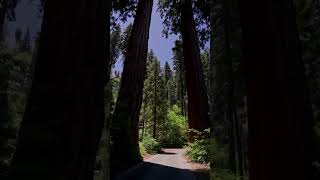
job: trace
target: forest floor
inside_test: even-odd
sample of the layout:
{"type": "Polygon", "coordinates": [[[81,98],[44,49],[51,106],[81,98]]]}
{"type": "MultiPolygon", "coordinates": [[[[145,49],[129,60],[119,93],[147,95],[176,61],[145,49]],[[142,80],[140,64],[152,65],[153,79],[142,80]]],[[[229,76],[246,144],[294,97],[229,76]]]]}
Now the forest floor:
{"type": "Polygon", "coordinates": [[[130,169],[126,172],[115,178],[115,180],[209,180],[209,170],[206,165],[202,165],[188,161],[184,154],[185,154],[185,149],[163,149],[162,153],[151,156],[144,158],[144,162],[130,169]]]}

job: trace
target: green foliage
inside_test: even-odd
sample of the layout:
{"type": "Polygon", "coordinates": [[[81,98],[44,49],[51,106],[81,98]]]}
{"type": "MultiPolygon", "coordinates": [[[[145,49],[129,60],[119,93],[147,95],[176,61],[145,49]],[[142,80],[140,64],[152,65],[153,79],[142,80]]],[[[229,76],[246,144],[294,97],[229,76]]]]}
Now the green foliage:
{"type": "Polygon", "coordinates": [[[121,52],[123,56],[125,56],[129,41],[129,40],[133,26],[133,25],[131,22],[124,30],[121,35],[120,38],[120,42],[119,47],[121,52]]]}
{"type": "Polygon", "coordinates": [[[194,140],[192,143],[188,143],[188,145],[186,149],[186,154],[192,161],[202,163],[209,163],[210,161],[210,153],[211,145],[210,147],[211,142],[209,138],[208,137],[210,132],[208,131],[210,130],[205,130],[204,132],[200,132],[192,129],[191,132],[192,135],[193,133],[194,140]]]}
{"type": "Polygon", "coordinates": [[[175,41],[175,45],[172,49],[173,55],[173,68],[175,72],[174,82],[176,86],[175,94],[176,92],[176,98],[178,102],[181,109],[181,114],[184,115],[185,113],[186,105],[185,101],[186,91],[186,84],[185,71],[183,53],[182,41],[183,40],[179,39],[175,41]]]}
{"type": "Polygon", "coordinates": [[[116,25],[112,30],[111,34],[110,35],[110,53],[111,61],[110,63],[111,67],[114,67],[115,64],[118,57],[119,57],[121,49],[120,50],[121,40],[121,29],[119,25],[116,25]]]}
{"type": "Polygon", "coordinates": [[[143,138],[144,139],[140,142],[141,144],[140,149],[141,151],[141,147],[143,151],[141,152],[140,150],[141,155],[142,153],[142,152],[146,152],[150,154],[154,154],[159,152],[161,151],[161,147],[159,142],[155,139],[153,138],[149,135],[148,135],[143,138]]]}
{"type": "Polygon", "coordinates": [[[154,54],[152,50],[148,53],[147,64],[147,69],[146,78],[144,82],[143,99],[143,107],[141,113],[142,117],[141,119],[145,124],[146,130],[153,131],[149,133],[152,134],[154,138],[158,137],[161,127],[165,121],[168,107],[167,102],[166,94],[165,81],[162,69],[161,70],[160,62],[154,54]]]}
{"type": "Polygon", "coordinates": [[[192,159],[190,160],[201,163],[209,163],[210,159],[210,146],[209,139],[208,139],[195,140],[195,141],[191,143],[188,143],[187,151],[187,155],[192,159]]]}
{"type": "MultiPolygon", "coordinates": [[[[181,33],[181,11],[183,4],[184,1],[178,0],[159,0],[158,3],[158,10],[160,13],[160,15],[163,20],[163,25],[164,27],[162,32],[165,36],[166,37],[173,34],[177,34],[181,33]]],[[[208,24],[209,11],[208,0],[191,0],[193,5],[193,10],[197,32],[198,33],[201,47],[204,47],[205,43],[208,41],[209,37],[209,28],[207,28],[208,24]]]]}
{"type": "Polygon", "coordinates": [[[143,156],[147,154],[146,148],[145,147],[143,143],[141,142],[139,142],[139,146],[140,154],[143,156]]]}
{"type": "Polygon", "coordinates": [[[3,44],[1,42],[0,47],[0,113],[0,174],[3,174],[9,165],[10,164],[12,155],[15,150],[16,140],[16,134],[18,130],[24,111],[26,100],[26,93],[29,88],[30,84],[30,74],[31,54],[28,52],[20,52],[9,49],[3,44]]]}
{"type": "Polygon", "coordinates": [[[182,147],[186,144],[187,140],[187,133],[188,135],[187,129],[188,127],[186,119],[181,115],[180,116],[180,111],[178,105],[174,105],[170,111],[168,112],[166,121],[163,126],[162,131],[160,134],[159,140],[163,148],[164,147],[182,147]]]}

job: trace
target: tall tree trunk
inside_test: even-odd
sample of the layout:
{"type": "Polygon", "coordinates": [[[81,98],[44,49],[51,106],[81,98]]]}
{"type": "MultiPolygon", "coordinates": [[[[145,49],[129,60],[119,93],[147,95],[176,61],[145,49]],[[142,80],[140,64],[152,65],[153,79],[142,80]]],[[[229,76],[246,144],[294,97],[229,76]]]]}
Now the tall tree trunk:
{"type": "Polygon", "coordinates": [[[112,122],[111,133],[113,144],[111,155],[112,170],[111,173],[113,174],[122,170],[124,170],[142,160],[139,150],[138,137],[138,129],[139,117],[142,101],[143,84],[146,66],[146,62],[148,47],[149,30],[153,3],[153,0],[139,0],[138,7],[133,26],[126,53],[120,89],[112,122]]]}
{"type": "Polygon", "coordinates": [[[3,35],[4,29],[4,25],[6,17],[6,13],[8,9],[8,1],[10,0],[2,0],[0,6],[1,4],[0,11],[0,41],[4,41],[4,33],[3,35]]]}
{"type": "MultiPolygon", "coordinates": [[[[214,1],[212,0],[210,2],[210,51],[209,56],[210,54],[209,61],[209,103],[209,108],[210,114],[209,118],[210,122],[210,138],[213,142],[214,137],[215,139],[214,128],[214,123],[215,119],[214,116],[215,112],[214,103],[215,100],[214,95],[214,84],[215,80],[214,73],[215,64],[214,59],[215,55],[214,54],[214,45],[215,45],[214,41],[215,35],[214,31],[216,26],[214,25],[215,21],[214,14],[215,13],[214,8],[214,1]]],[[[213,159],[214,155],[213,152],[210,152],[210,177],[213,177],[214,160],[213,159]]]]}
{"type": "MultiPolygon", "coordinates": [[[[110,136],[111,116],[111,112],[112,90],[112,83],[111,79],[112,69],[112,64],[113,60],[111,60],[111,50],[110,43],[105,44],[107,45],[106,49],[108,57],[110,60],[107,65],[108,65],[106,71],[106,78],[107,80],[105,86],[105,116],[105,120],[104,127],[100,143],[100,147],[99,152],[98,154],[100,159],[97,161],[101,161],[101,168],[99,176],[104,180],[110,180],[110,165],[111,167],[110,160],[110,136]]],[[[111,1],[109,1],[108,4],[108,9],[106,14],[107,18],[107,27],[110,27],[111,7],[111,1]]],[[[110,40],[110,28],[106,28],[106,34],[107,38],[106,39],[110,40]]]]}
{"type": "Polygon", "coordinates": [[[225,101],[226,99],[226,105],[227,121],[229,124],[228,128],[229,136],[230,141],[229,142],[230,147],[229,152],[229,162],[230,168],[235,174],[237,170],[236,158],[237,148],[235,129],[235,123],[233,110],[234,110],[233,106],[234,102],[234,92],[233,71],[233,63],[231,55],[231,33],[230,8],[230,4],[229,0],[224,0],[223,6],[224,32],[224,36],[225,59],[224,59],[226,66],[226,74],[225,72],[226,78],[226,96],[225,101]]]}
{"type": "Polygon", "coordinates": [[[106,49],[108,40],[106,35],[107,21],[106,11],[108,6],[105,0],[47,0],[45,5],[40,42],[32,87],[19,133],[17,149],[13,159],[10,175],[12,179],[54,180],[58,179],[71,180],[92,180],[97,148],[100,140],[104,122],[104,102],[105,68],[109,62],[106,49]]]}
{"type": "Polygon", "coordinates": [[[193,17],[192,4],[191,0],[185,0],[182,7],[181,24],[182,35],[183,43],[183,47],[184,61],[186,72],[186,78],[188,98],[188,114],[189,128],[195,129],[201,131],[205,129],[209,128],[209,109],[208,100],[202,68],[200,57],[200,52],[198,39],[194,19],[193,17]]]}
{"type": "Polygon", "coordinates": [[[0,133],[0,178],[4,178],[7,173],[8,168],[8,164],[6,162],[10,157],[11,152],[9,148],[9,143],[10,131],[11,131],[10,127],[12,122],[11,121],[9,106],[8,85],[9,87],[9,73],[8,68],[5,64],[7,63],[1,61],[0,64],[0,133]]]}
{"type": "Polygon", "coordinates": [[[304,68],[303,64],[295,19],[295,10],[292,0],[277,0],[265,1],[262,7],[260,2],[253,0],[241,1],[241,16],[243,35],[243,49],[245,64],[247,86],[248,100],[249,136],[249,165],[250,179],[257,180],[275,180],[286,179],[295,180],[310,179],[310,170],[311,166],[310,153],[310,146],[312,127],[312,114],[304,68]]]}
{"type": "Polygon", "coordinates": [[[226,112],[225,113],[226,93],[226,88],[225,84],[226,80],[227,68],[228,66],[226,56],[226,49],[228,41],[226,41],[226,33],[224,5],[223,1],[212,1],[211,8],[211,21],[210,26],[211,26],[210,63],[210,113],[211,111],[210,117],[212,125],[212,134],[217,141],[219,145],[223,146],[228,143],[226,139],[227,135],[226,124],[224,116],[226,112]]]}

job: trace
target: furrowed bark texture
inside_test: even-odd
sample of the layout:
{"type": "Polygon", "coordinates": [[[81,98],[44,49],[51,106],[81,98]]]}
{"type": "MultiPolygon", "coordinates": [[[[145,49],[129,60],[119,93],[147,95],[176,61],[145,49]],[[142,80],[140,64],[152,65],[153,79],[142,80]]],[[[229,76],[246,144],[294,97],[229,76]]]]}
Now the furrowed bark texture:
{"type": "Polygon", "coordinates": [[[242,0],[240,5],[243,36],[243,49],[245,65],[248,99],[249,137],[249,165],[250,179],[255,180],[275,180],[286,179],[295,180],[310,179],[310,171],[311,165],[310,156],[310,144],[312,128],[312,114],[300,46],[295,19],[295,11],[292,0],[275,0],[265,1],[262,6],[260,1],[249,0],[242,0]]]}
{"type": "Polygon", "coordinates": [[[181,26],[183,43],[183,48],[184,60],[186,72],[186,79],[188,98],[188,114],[189,128],[195,129],[201,131],[205,129],[209,128],[209,109],[208,98],[205,85],[204,78],[200,56],[200,52],[198,39],[194,19],[193,17],[192,4],[191,0],[185,0],[182,6],[181,22],[181,26]]]}
{"type": "Polygon", "coordinates": [[[142,160],[139,150],[138,137],[138,129],[139,117],[142,101],[143,85],[146,66],[146,62],[148,47],[149,29],[150,25],[153,2],[152,0],[139,0],[138,7],[136,14],[125,57],[120,89],[113,117],[112,120],[111,135],[113,145],[111,152],[111,170],[112,176],[118,172],[126,169],[142,160]]]}
{"type": "Polygon", "coordinates": [[[12,179],[55,180],[92,180],[96,153],[104,123],[104,87],[106,79],[105,70],[109,61],[106,49],[108,40],[106,35],[107,17],[107,2],[102,0],[46,0],[40,42],[32,87],[19,134],[17,150],[14,156],[10,174],[12,179]]]}

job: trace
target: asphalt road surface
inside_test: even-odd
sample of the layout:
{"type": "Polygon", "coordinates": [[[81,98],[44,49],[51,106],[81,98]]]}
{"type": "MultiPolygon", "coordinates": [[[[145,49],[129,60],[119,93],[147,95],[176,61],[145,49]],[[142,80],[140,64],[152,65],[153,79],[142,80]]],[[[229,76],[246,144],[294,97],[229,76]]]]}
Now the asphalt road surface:
{"type": "Polygon", "coordinates": [[[153,156],[137,166],[131,169],[117,177],[113,180],[194,180],[196,179],[194,174],[191,170],[191,165],[184,159],[183,155],[185,151],[184,149],[164,149],[163,153],[153,156]]]}

